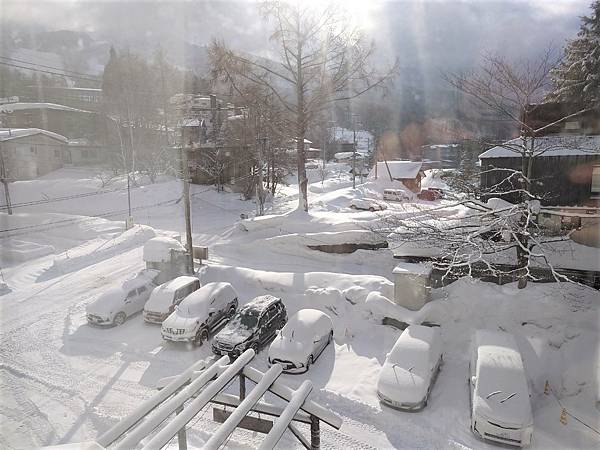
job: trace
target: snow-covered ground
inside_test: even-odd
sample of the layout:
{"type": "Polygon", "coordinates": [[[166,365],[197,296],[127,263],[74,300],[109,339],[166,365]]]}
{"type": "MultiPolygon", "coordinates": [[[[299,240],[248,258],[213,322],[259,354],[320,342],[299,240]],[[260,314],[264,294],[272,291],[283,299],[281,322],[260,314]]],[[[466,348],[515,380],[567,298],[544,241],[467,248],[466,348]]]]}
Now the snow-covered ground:
{"type": "MultiPolygon", "coordinates": [[[[352,189],[347,165],[332,164],[323,183],[318,169],[309,170],[311,214],[296,211],[297,185],[282,186],[266,217],[239,220],[242,213],[253,217],[255,205],[232,193],[219,193],[206,186],[192,186],[192,201],[194,242],[209,247],[209,259],[201,272],[202,282],[225,281],[234,284],[242,303],[267,292],[282,298],[290,315],[305,307],[320,309],[333,317],[335,345],[328,347],[307,374],[282,376],[294,388],[309,378],[317,389],[312,398],[341,415],[345,421],[339,432],[322,425],[322,448],[494,448],[476,439],[469,430],[469,397],[466,383],[470,337],[476,328],[514,332],[533,386],[534,448],[597,448],[599,436],[569,415],[561,425],[561,404],[574,416],[597,429],[599,421],[598,396],[599,292],[572,284],[531,284],[524,290],[465,279],[433,293],[435,299],[418,312],[408,311],[386,300],[393,297],[391,272],[395,264],[391,250],[359,250],[350,254],[329,254],[309,249],[306,245],[336,244],[345,238],[358,239],[385,214],[410,214],[415,206],[391,204],[385,212],[352,211],[347,205],[354,197],[381,197],[381,185],[371,180],[352,189]],[[375,388],[378,372],[401,331],[380,324],[382,313],[412,323],[427,321],[441,324],[445,361],[426,409],[418,413],[402,413],[379,405],[375,388]],[[543,393],[547,380],[553,392],[543,393]]],[[[138,314],[121,326],[107,329],[91,327],[85,321],[85,306],[112,285],[118,284],[142,268],[142,245],[153,236],[180,234],[184,228],[180,183],[167,179],[133,188],[131,195],[135,228],[125,231],[122,223],[127,214],[127,193],[124,180],[117,180],[96,196],[101,184],[90,170],[63,169],[34,181],[11,183],[12,202],[19,205],[12,217],[0,212],[0,232],[2,276],[11,291],[0,297],[0,448],[21,448],[94,439],[154,392],[155,383],[161,378],[177,374],[199,359],[212,357],[209,346],[196,348],[165,343],[157,326],[146,325],[138,314]],[[23,203],[42,201],[29,207],[23,203]],[[62,201],[42,202],[65,197],[62,201]]],[[[189,447],[199,447],[216,428],[207,407],[188,430],[189,447]]],[[[252,449],[261,442],[262,436],[236,429],[226,448],[252,449]]],[[[251,365],[266,370],[266,351],[261,351],[251,365]]],[[[294,438],[286,434],[278,448],[298,448],[294,438]]]]}

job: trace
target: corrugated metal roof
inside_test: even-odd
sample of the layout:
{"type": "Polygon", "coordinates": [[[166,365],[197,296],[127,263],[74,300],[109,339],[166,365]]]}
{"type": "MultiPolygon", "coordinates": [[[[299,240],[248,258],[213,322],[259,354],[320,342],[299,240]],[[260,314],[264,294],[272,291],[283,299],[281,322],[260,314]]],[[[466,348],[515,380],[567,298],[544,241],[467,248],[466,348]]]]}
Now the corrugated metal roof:
{"type": "MultiPolygon", "coordinates": [[[[559,156],[600,155],[600,135],[583,136],[581,135],[574,136],[568,135],[554,135],[535,138],[534,156],[542,156],[546,157],[559,156]]],[[[522,156],[518,146],[523,144],[522,138],[516,138],[501,145],[494,147],[479,155],[479,159],[494,158],[517,158],[522,156]]]]}

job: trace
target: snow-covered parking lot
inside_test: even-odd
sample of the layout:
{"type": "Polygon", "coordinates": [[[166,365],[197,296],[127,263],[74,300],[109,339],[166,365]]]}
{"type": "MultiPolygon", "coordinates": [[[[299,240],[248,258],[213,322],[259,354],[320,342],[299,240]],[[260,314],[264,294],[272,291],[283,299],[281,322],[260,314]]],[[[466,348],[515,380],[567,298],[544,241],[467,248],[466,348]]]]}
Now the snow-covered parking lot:
{"type": "MultiPolygon", "coordinates": [[[[511,284],[501,286],[465,278],[433,293],[435,299],[415,314],[396,306],[397,317],[416,322],[428,321],[441,325],[445,360],[426,409],[418,413],[402,413],[378,404],[376,378],[400,331],[381,324],[381,317],[367,297],[374,292],[392,299],[391,272],[395,264],[390,249],[362,250],[347,254],[330,254],[308,249],[309,241],[321,242],[333,233],[360,233],[382,215],[400,211],[400,205],[392,205],[384,212],[354,211],[347,207],[353,196],[373,196],[368,183],[353,190],[345,177],[337,176],[310,184],[311,214],[295,212],[296,186],[285,187],[266,217],[240,220],[240,213],[251,215],[255,204],[240,200],[237,194],[217,192],[206,186],[192,186],[192,218],[195,244],[209,246],[209,258],[200,273],[202,282],[227,281],[240,293],[240,305],[264,293],[282,297],[290,316],[302,308],[316,308],[333,317],[334,341],[306,374],[281,376],[285,382],[296,388],[307,378],[314,383],[313,399],[341,415],[345,419],[340,431],[322,426],[322,448],[495,448],[476,439],[471,433],[467,384],[470,339],[475,329],[505,330],[515,334],[531,381],[534,422],[533,448],[597,448],[600,436],[580,422],[597,428],[599,423],[598,390],[599,295],[595,290],[573,284],[531,284],[524,291],[511,284]],[[565,426],[560,421],[563,406],[569,413],[565,426]]],[[[131,191],[136,227],[124,232],[126,201],[123,180],[115,182],[109,193],[15,208],[12,218],[1,212],[2,235],[2,276],[11,291],[0,297],[1,364],[0,369],[0,448],[21,448],[92,440],[153,393],[159,378],[178,374],[197,360],[213,357],[208,344],[197,348],[162,341],[159,326],[146,324],[138,313],[119,327],[100,328],[87,325],[84,307],[107,289],[143,268],[142,245],[153,236],[179,234],[184,230],[179,182],[165,179],[161,183],[141,185],[131,191]]],[[[100,183],[86,171],[64,169],[35,181],[13,183],[13,202],[17,204],[47,198],[67,197],[70,192],[96,192],[100,183]]],[[[199,448],[216,426],[207,407],[188,429],[188,444],[199,448]]],[[[226,448],[255,448],[262,436],[236,429],[226,448]]],[[[251,364],[261,370],[267,370],[267,351],[262,350],[251,364]]],[[[278,448],[295,448],[299,444],[287,433],[278,448]]]]}

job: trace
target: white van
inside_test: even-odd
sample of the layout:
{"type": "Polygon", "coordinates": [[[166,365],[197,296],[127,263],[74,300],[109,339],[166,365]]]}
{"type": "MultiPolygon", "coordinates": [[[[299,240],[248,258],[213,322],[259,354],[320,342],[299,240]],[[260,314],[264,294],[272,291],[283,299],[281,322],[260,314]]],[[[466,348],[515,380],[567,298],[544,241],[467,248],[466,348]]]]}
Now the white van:
{"type": "Polygon", "coordinates": [[[143,316],[145,322],[161,324],[173,311],[175,307],[187,296],[201,287],[199,279],[192,276],[181,276],[162,284],[154,289],[144,307],[143,316]]]}
{"type": "Polygon", "coordinates": [[[512,335],[506,333],[479,329],[474,335],[472,355],[469,366],[469,388],[471,404],[471,431],[480,438],[505,444],[522,447],[530,445],[533,432],[533,420],[528,383],[520,352],[512,335]]]}
{"type": "Polygon", "coordinates": [[[163,339],[176,342],[190,342],[195,345],[199,345],[208,340],[210,334],[227,322],[235,315],[238,305],[238,294],[229,282],[213,282],[207,284],[196,291],[187,296],[163,322],[161,330],[163,339]]]}
{"type": "Polygon", "coordinates": [[[400,189],[385,189],[383,192],[383,199],[387,201],[393,201],[400,202],[409,201],[410,197],[404,190],[400,189]]]}

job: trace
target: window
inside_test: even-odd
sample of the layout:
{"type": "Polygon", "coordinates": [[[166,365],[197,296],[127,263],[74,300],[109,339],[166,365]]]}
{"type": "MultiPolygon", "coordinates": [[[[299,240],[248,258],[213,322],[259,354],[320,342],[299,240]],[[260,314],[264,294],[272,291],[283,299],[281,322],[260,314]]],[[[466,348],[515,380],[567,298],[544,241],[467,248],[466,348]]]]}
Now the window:
{"type": "Polygon", "coordinates": [[[591,190],[592,198],[599,198],[600,196],[600,166],[594,166],[592,172],[591,190]]]}

